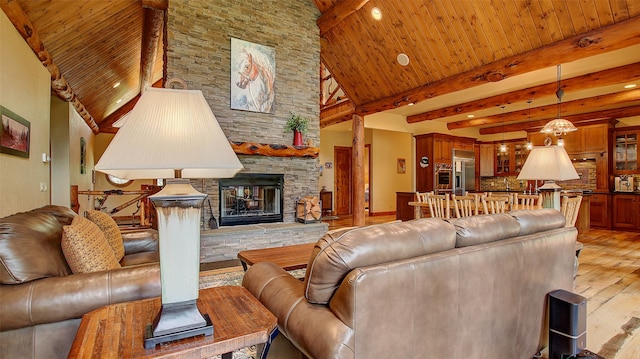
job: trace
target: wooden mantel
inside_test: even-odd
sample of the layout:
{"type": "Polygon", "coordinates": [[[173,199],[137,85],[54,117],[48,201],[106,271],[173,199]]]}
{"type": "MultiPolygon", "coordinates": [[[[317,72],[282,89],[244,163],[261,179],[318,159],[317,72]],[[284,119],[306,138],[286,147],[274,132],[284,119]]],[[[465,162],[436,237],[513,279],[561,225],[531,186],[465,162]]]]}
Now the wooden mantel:
{"type": "Polygon", "coordinates": [[[319,147],[297,146],[293,146],[277,144],[265,144],[250,142],[230,141],[232,148],[236,154],[249,155],[274,156],[275,157],[298,157],[317,158],[319,154],[319,147]]]}

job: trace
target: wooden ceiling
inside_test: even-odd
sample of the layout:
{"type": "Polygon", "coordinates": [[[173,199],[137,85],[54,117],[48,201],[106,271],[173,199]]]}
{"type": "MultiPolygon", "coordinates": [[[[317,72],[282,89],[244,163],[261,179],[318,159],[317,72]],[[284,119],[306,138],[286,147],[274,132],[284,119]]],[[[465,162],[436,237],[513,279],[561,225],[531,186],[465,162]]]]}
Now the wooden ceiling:
{"type": "MultiPolygon", "coordinates": [[[[478,127],[481,134],[499,131],[494,125],[505,121],[495,106],[515,104],[506,109],[514,130],[530,128],[555,115],[553,95],[556,89],[555,66],[580,62],[597,62],[564,76],[562,83],[567,99],[563,104],[563,116],[576,121],[640,115],[640,90],[621,91],[619,85],[640,80],[640,4],[638,0],[364,0],[313,0],[322,14],[317,21],[320,34],[321,60],[349,99],[321,110],[321,127],[350,120],[353,114],[368,115],[384,111],[405,116],[408,124],[426,123],[433,120],[446,121],[449,129],[478,127]],[[613,54],[637,47],[639,51],[623,53],[616,61],[587,61],[603,54],[613,54]],[[401,66],[395,58],[403,52],[410,60],[408,66],[401,66]],[[484,111],[485,115],[472,120],[462,119],[461,115],[484,111]],[[380,22],[372,18],[371,11],[375,6],[383,13],[380,22]],[[528,99],[535,99],[530,112],[524,110],[528,99]],[[528,78],[513,86],[513,79],[528,78]],[[598,95],[585,93],[584,89],[593,89],[598,95]],[[546,102],[536,99],[547,96],[546,102]]],[[[62,98],[72,103],[94,132],[116,132],[111,125],[133,107],[142,89],[152,83],[159,87],[163,74],[163,22],[168,0],[69,1],[65,0],[0,0],[1,7],[52,75],[52,89],[62,98]]]]}
{"type": "MultiPolygon", "coordinates": [[[[512,130],[531,128],[523,123],[532,118],[537,126],[556,115],[556,66],[594,57],[640,44],[640,3],[636,0],[514,0],[423,0],[401,1],[363,0],[352,1],[313,0],[322,14],[318,20],[321,38],[321,60],[350,100],[323,110],[320,126],[325,127],[350,119],[353,113],[365,115],[386,111],[406,115],[408,124],[445,119],[450,130],[467,127],[488,127],[503,120],[499,106],[507,104],[506,113],[509,122],[521,123],[512,130]],[[551,71],[551,79],[524,80],[515,87],[506,80],[544,70],[551,71]],[[493,114],[470,120],[450,117],[487,109],[493,114]],[[407,66],[400,65],[396,58],[401,53],[407,55],[410,61],[407,66]],[[382,17],[379,21],[373,19],[371,12],[374,7],[380,10],[382,17]],[[461,96],[438,103],[438,99],[459,92],[461,96]],[[493,83],[492,93],[482,93],[481,86],[493,83]],[[522,110],[530,99],[535,99],[530,111],[522,110]],[[544,96],[551,97],[551,104],[535,100],[544,96]],[[468,91],[477,87],[475,94],[468,91]]],[[[625,52],[624,59],[583,70],[572,81],[563,76],[562,86],[566,96],[573,99],[562,106],[562,115],[578,121],[606,117],[623,117],[640,115],[640,90],[632,90],[623,95],[621,84],[640,81],[640,49],[635,52],[625,52]],[[592,88],[599,96],[585,99],[588,93],[576,94],[592,88]],[[618,64],[629,66],[610,69],[618,64]]],[[[480,129],[482,135],[503,129],[480,129]]]]}

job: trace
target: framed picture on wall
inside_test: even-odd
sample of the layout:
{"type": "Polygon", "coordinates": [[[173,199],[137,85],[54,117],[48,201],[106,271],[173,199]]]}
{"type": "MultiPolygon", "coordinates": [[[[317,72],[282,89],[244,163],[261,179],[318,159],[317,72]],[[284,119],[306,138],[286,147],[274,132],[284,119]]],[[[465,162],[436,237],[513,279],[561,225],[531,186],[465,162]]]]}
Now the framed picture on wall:
{"type": "Polygon", "coordinates": [[[2,106],[0,106],[0,109],[2,124],[0,131],[0,153],[5,153],[11,155],[27,158],[29,158],[30,142],[30,122],[18,115],[2,106]]]}
{"type": "Polygon", "coordinates": [[[275,52],[275,48],[244,41],[239,39],[231,38],[231,61],[230,76],[231,82],[230,86],[231,90],[231,109],[275,114],[275,77],[276,73],[275,52]]]}
{"type": "Polygon", "coordinates": [[[397,172],[398,174],[402,174],[406,173],[406,159],[402,158],[398,158],[397,161],[397,172]]]}

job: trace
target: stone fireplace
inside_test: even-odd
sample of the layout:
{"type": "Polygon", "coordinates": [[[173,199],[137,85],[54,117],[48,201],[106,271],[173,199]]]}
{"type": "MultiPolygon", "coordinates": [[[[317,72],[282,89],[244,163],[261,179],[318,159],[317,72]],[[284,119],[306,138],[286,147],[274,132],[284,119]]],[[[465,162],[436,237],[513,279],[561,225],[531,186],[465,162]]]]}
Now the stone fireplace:
{"type": "Polygon", "coordinates": [[[243,173],[231,178],[219,180],[219,222],[221,226],[228,226],[250,224],[283,222],[283,196],[284,174],[249,174],[243,173]]]}

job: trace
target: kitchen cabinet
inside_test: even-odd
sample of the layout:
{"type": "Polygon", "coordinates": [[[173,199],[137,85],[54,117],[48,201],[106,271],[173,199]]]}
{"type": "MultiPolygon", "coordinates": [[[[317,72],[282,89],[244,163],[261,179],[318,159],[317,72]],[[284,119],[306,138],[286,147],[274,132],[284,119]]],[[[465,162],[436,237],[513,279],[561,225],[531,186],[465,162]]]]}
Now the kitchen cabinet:
{"type": "Polygon", "coordinates": [[[518,175],[523,166],[529,151],[526,147],[526,141],[518,140],[520,141],[503,142],[506,146],[506,151],[502,151],[501,148],[503,143],[502,142],[494,144],[495,156],[495,176],[503,176],[518,175]]]}
{"type": "Polygon", "coordinates": [[[618,230],[640,230],[640,206],[640,195],[630,194],[614,194],[612,201],[613,211],[612,224],[612,228],[618,230]]]}
{"type": "Polygon", "coordinates": [[[434,190],[434,169],[437,164],[445,164],[452,165],[453,148],[474,151],[475,139],[471,138],[453,136],[444,134],[433,133],[431,134],[416,135],[416,161],[415,165],[416,173],[416,190],[420,192],[428,192],[434,190]],[[428,165],[420,162],[424,156],[428,161],[428,165]]]}
{"type": "Polygon", "coordinates": [[[396,220],[406,221],[414,219],[414,207],[407,203],[415,201],[415,192],[396,192],[396,220]]]}
{"type": "Polygon", "coordinates": [[[558,138],[563,138],[566,151],[570,154],[576,154],[586,152],[607,152],[607,142],[609,130],[613,126],[609,122],[597,124],[584,126],[579,127],[576,131],[570,132],[565,135],[558,137],[544,133],[536,132],[532,132],[528,134],[528,139],[535,146],[544,146],[544,140],[549,136],[552,140],[553,144],[557,144],[558,138]]]}
{"type": "Polygon", "coordinates": [[[608,211],[609,205],[609,195],[601,193],[595,193],[591,195],[590,201],[590,226],[598,228],[610,228],[608,211]]]}
{"type": "Polygon", "coordinates": [[[480,176],[485,176],[489,177],[494,176],[494,144],[481,144],[480,147],[480,156],[479,154],[480,162],[479,164],[480,168],[480,176]]]}
{"type": "Polygon", "coordinates": [[[614,141],[613,146],[614,157],[613,162],[613,170],[614,174],[631,174],[638,173],[638,139],[640,131],[616,131],[613,137],[614,141]]]}

